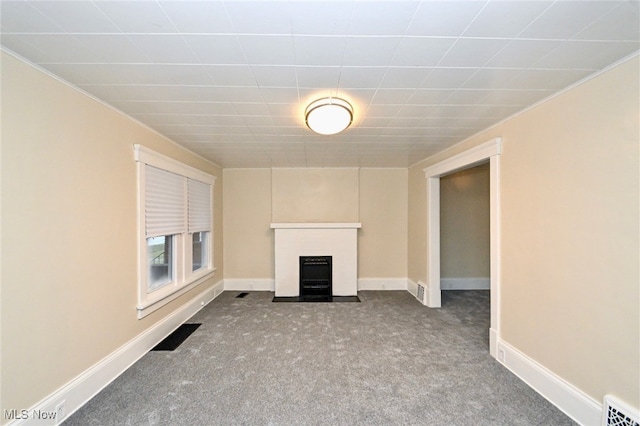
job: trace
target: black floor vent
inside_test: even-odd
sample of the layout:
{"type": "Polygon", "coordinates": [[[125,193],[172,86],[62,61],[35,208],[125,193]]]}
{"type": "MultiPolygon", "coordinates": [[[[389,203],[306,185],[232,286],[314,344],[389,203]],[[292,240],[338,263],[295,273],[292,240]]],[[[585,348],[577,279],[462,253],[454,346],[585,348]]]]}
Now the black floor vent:
{"type": "Polygon", "coordinates": [[[183,324],[153,348],[151,351],[173,351],[179,347],[201,324],[197,323],[198,324],[183,324]]]}
{"type": "Polygon", "coordinates": [[[235,297],[238,298],[244,298],[250,293],[244,292],[240,293],[235,297]]]}

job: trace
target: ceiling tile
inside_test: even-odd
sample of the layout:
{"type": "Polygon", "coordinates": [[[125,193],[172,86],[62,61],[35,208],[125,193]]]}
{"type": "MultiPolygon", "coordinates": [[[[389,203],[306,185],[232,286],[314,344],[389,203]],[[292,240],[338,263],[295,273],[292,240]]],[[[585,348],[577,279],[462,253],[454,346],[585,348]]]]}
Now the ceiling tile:
{"type": "Polygon", "coordinates": [[[459,39],[457,41],[438,65],[445,67],[481,67],[497,53],[507,45],[508,41],[501,39],[459,39]]]}
{"type": "Polygon", "coordinates": [[[299,111],[299,105],[281,104],[266,104],[266,107],[269,113],[275,119],[275,117],[284,117],[295,116],[299,111]]]}
{"type": "Polygon", "coordinates": [[[223,2],[213,1],[169,1],[159,0],[160,5],[178,30],[183,33],[222,34],[234,33],[234,28],[228,16],[223,2]]]}
{"type": "Polygon", "coordinates": [[[246,64],[246,60],[236,35],[182,35],[185,41],[203,64],[235,65],[236,64],[246,64]]]}
{"type": "Polygon", "coordinates": [[[213,88],[216,94],[220,95],[229,100],[233,102],[262,103],[263,103],[260,88],[256,86],[248,87],[221,87],[217,86],[213,88]]]}
{"type": "Polygon", "coordinates": [[[0,4],[0,16],[11,17],[11,19],[2,19],[0,27],[4,33],[51,33],[63,30],[59,26],[29,3],[22,1],[2,1],[0,4]]]}
{"type": "Polygon", "coordinates": [[[403,128],[420,127],[420,123],[422,120],[422,118],[416,117],[395,117],[390,119],[389,118],[388,126],[393,127],[399,128],[403,128]]]}
{"type": "Polygon", "coordinates": [[[399,108],[394,116],[400,116],[408,118],[415,117],[423,118],[432,115],[439,115],[443,112],[442,106],[426,105],[411,105],[407,104],[399,108]]]}
{"type": "Polygon", "coordinates": [[[428,88],[435,89],[444,88],[453,89],[461,87],[465,81],[469,79],[476,71],[474,68],[433,68],[428,74],[421,84],[420,88],[428,88]]]}
{"type": "Polygon", "coordinates": [[[435,66],[440,62],[444,55],[453,45],[456,39],[452,38],[437,38],[415,37],[403,37],[400,41],[395,54],[390,64],[394,66],[435,66]]]}
{"type": "Polygon", "coordinates": [[[151,62],[164,64],[171,63],[197,63],[198,59],[189,46],[179,35],[169,34],[153,35],[137,34],[135,35],[129,35],[128,38],[142,53],[151,62]]]}
{"type": "Polygon", "coordinates": [[[551,51],[561,45],[563,41],[557,40],[526,40],[516,39],[511,41],[499,52],[487,62],[484,66],[489,67],[518,68],[526,68],[530,67],[551,51]]]}
{"type": "Polygon", "coordinates": [[[408,104],[431,105],[437,105],[444,101],[448,96],[450,92],[449,90],[416,89],[410,98],[407,102],[408,104]]]}
{"type": "Polygon", "coordinates": [[[294,88],[297,86],[295,66],[252,66],[251,68],[256,80],[258,87],[279,87],[294,88]]]}
{"type": "Polygon", "coordinates": [[[347,90],[343,89],[339,89],[335,95],[346,100],[352,104],[356,108],[362,108],[366,105],[371,103],[376,93],[376,88],[354,88],[347,90]]]}
{"type": "Polygon", "coordinates": [[[505,88],[516,89],[528,89],[561,90],[572,84],[585,78],[593,72],[590,70],[551,70],[529,69],[519,70],[517,74],[505,85],[505,88]]]}
{"type": "Polygon", "coordinates": [[[386,89],[382,88],[382,89],[377,90],[374,98],[372,102],[374,104],[402,104],[406,103],[409,98],[415,93],[415,89],[386,89]]]}
{"type": "Polygon", "coordinates": [[[323,1],[308,1],[300,2],[296,1],[291,4],[292,28],[293,34],[321,35],[344,35],[348,34],[349,27],[354,3],[345,1],[335,1],[331,2],[323,1]]]}
{"type": "Polygon", "coordinates": [[[215,85],[230,86],[257,86],[254,74],[251,67],[247,65],[215,65],[213,66],[208,66],[207,69],[209,74],[212,78],[215,85]]]}
{"type": "Polygon", "coordinates": [[[296,63],[295,58],[292,40],[290,36],[275,36],[253,35],[243,35],[238,37],[243,52],[246,58],[247,63],[252,65],[256,64],[275,65],[291,65],[296,63]]]}
{"type": "Polygon", "coordinates": [[[359,88],[374,88],[378,87],[385,73],[385,68],[379,67],[345,67],[341,69],[339,87],[344,89],[359,88]]]}
{"type": "Polygon", "coordinates": [[[418,88],[428,74],[428,70],[417,68],[388,68],[381,85],[386,88],[418,88]]]}
{"type": "MultiPolygon", "coordinates": [[[[342,64],[346,43],[346,37],[328,36],[330,37],[308,36],[295,36],[293,39],[293,44],[295,63],[299,65],[320,66],[336,66],[342,64]]],[[[287,62],[287,64],[294,64],[293,58],[287,62]]]]}
{"type": "Polygon", "coordinates": [[[147,89],[155,93],[158,100],[163,101],[189,101],[200,102],[215,101],[219,102],[228,101],[232,101],[233,99],[229,97],[227,88],[222,87],[202,86],[147,86],[147,89]]]}
{"type": "Polygon", "coordinates": [[[191,64],[169,65],[161,65],[155,64],[153,65],[146,65],[136,66],[131,73],[137,78],[137,72],[142,68],[146,69],[153,68],[153,72],[147,71],[143,73],[144,76],[155,75],[155,81],[150,81],[147,83],[168,84],[169,81],[174,84],[199,85],[213,85],[214,81],[209,71],[209,67],[200,65],[191,64]]]}
{"type": "Polygon", "coordinates": [[[156,1],[100,1],[93,3],[99,8],[125,33],[140,33],[144,34],[153,33],[158,33],[177,32],[177,30],[164,11],[156,1]]]}
{"type": "Polygon", "coordinates": [[[451,92],[450,95],[441,103],[444,105],[481,105],[486,104],[486,100],[490,92],[485,90],[469,89],[461,89],[451,92]]]}
{"type": "Polygon", "coordinates": [[[640,47],[639,42],[621,42],[617,43],[607,42],[576,41],[570,40],[563,43],[533,65],[537,68],[560,69],[589,69],[594,70],[599,69],[615,61],[616,59],[624,57],[637,51],[640,47]]]}
{"type": "Polygon", "coordinates": [[[554,39],[564,39],[569,38],[589,26],[614,7],[617,3],[609,1],[557,1],[517,36],[521,38],[554,39]]]}
{"type": "Polygon", "coordinates": [[[490,0],[466,30],[463,35],[465,37],[499,37],[510,38],[515,36],[521,32],[536,18],[554,2],[541,0],[533,1],[518,1],[490,0]]]}
{"type": "Polygon", "coordinates": [[[130,63],[149,62],[154,60],[147,56],[135,45],[131,41],[127,36],[119,34],[87,34],[80,37],[82,45],[82,50],[77,52],[74,58],[69,62],[87,62],[110,63],[130,63]]]}
{"type": "Polygon", "coordinates": [[[640,37],[640,2],[636,1],[627,1],[622,3],[576,34],[574,38],[582,40],[620,40],[637,41],[640,37]]]}
{"type": "Polygon", "coordinates": [[[416,1],[404,1],[391,4],[386,2],[372,1],[356,1],[354,4],[354,9],[349,29],[350,35],[400,35],[404,34],[419,3],[416,1]]]}
{"type": "Polygon", "coordinates": [[[120,30],[101,10],[97,8],[93,2],[64,2],[44,1],[30,2],[36,8],[54,22],[61,28],[70,33],[109,33],[120,32],[120,30]]]}
{"type": "Polygon", "coordinates": [[[388,65],[391,62],[401,37],[349,37],[346,41],[346,45],[342,59],[343,64],[349,66],[388,65]]]}
{"type": "Polygon", "coordinates": [[[85,57],[89,52],[86,51],[83,40],[74,35],[62,34],[50,35],[52,34],[24,34],[19,36],[15,35],[2,35],[2,44],[12,50],[36,63],[71,62],[86,62],[85,57]]]}
{"type": "Polygon", "coordinates": [[[183,65],[131,64],[47,64],[46,68],[55,74],[69,81],[73,81],[77,84],[169,84],[180,82],[191,84],[213,84],[204,67],[196,65],[183,65]]]}
{"type": "Polygon", "coordinates": [[[509,83],[513,78],[519,74],[520,70],[516,69],[503,69],[493,68],[491,69],[480,69],[462,85],[463,88],[478,89],[498,89],[510,87],[509,83]]]}
{"type": "Polygon", "coordinates": [[[507,105],[516,106],[518,105],[523,107],[531,105],[551,95],[553,92],[549,90],[490,90],[484,99],[484,104],[491,105],[507,105]]]}
{"type": "Polygon", "coordinates": [[[322,67],[301,66],[296,67],[297,83],[299,87],[306,88],[333,88],[338,87],[341,72],[341,68],[337,66],[331,67],[322,67]]]}
{"type": "Polygon", "coordinates": [[[261,87],[260,92],[265,103],[283,103],[290,104],[298,102],[298,93],[297,89],[293,88],[279,88],[261,87]]]}
{"type": "Polygon", "coordinates": [[[259,102],[251,103],[247,102],[243,103],[239,102],[235,102],[233,103],[236,113],[241,116],[269,116],[271,113],[265,104],[259,102]]]}
{"type": "Polygon", "coordinates": [[[464,31],[483,7],[483,2],[476,1],[435,2],[427,1],[423,1],[418,8],[406,32],[407,35],[433,36],[450,36],[457,37],[463,34],[464,31]]]}
{"type": "Polygon", "coordinates": [[[199,121],[200,115],[197,120],[195,117],[190,119],[190,123],[199,123],[197,122],[205,123],[204,125],[231,126],[246,125],[246,117],[242,117],[237,115],[229,115],[234,112],[233,107],[227,104],[225,108],[224,114],[209,116],[205,117],[206,120],[199,121]]]}
{"type": "Polygon", "coordinates": [[[234,31],[240,34],[291,34],[292,30],[291,21],[290,2],[280,1],[273,2],[257,1],[226,1],[225,7],[233,25],[234,31]]]}

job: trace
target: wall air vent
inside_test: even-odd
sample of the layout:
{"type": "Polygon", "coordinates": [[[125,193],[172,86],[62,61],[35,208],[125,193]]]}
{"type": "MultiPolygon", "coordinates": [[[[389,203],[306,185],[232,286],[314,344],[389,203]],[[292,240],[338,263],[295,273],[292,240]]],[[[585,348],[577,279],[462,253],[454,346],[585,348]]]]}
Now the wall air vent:
{"type": "Polygon", "coordinates": [[[603,426],[640,426],[640,413],[623,403],[621,401],[610,395],[605,395],[604,399],[603,414],[603,426]]]}
{"type": "Polygon", "coordinates": [[[418,281],[417,285],[416,298],[424,305],[426,305],[426,300],[425,298],[426,294],[425,290],[425,286],[422,282],[418,281]]]}

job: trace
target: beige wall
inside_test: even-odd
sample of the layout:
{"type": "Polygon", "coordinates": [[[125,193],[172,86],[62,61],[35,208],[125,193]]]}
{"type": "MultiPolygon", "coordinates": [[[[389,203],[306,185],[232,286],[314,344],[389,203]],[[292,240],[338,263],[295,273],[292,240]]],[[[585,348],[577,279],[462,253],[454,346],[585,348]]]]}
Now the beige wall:
{"type": "Polygon", "coordinates": [[[407,278],[407,170],[403,169],[360,169],[360,219],[362,226],[359,232],[358,247],[358,278],[407,278]]]}
{"type": "MultiPolygon", "coordinates": [[[[639,59],[635,58],[485,132],[444,153],[414,166],[410,172],[410,188],[424,189],[422,168],[463,150],[498,136],[503,137],[503,153],[501,157],[501,306],[500,337],[597,401],[601,401],[604,394],[611,393],[637,407],[640,400],[640,358],[639,193],[640,172],[639,167],[639,59]]],[[[410,278],[424,280],[426,251],[416,242],[410,245],[409,260],[419,259],[416,266],[409,264],[410,278]]],[[[422,217],[410,214],[410,229],[423,230],[422,217]]],[[[412,194],[412,207],[421,212],[426,208],[426,202],[412,194]]],[[[427,237],[423,234],[413,240],[427,237]]]]}
{"type": "Polygon", "coordinates": [[[270,229],[272,204],[271,197],[271,169],[224,169],[224,247],[225,279],[274,278],[274,247],[273,230],[270,229]]]}
{"type": "Polygon", "coordinates": [[[225,278],[242,279],[261,278],[274,279],[274,252],[273,231],[269,227],[271,222],[362,222],[362,227],[359,231],[359,277],[374,278],[407,278],[407,169],[344,169],[336,168],[312,169],[224,169],[225,278]],[[248,257],[259,260],[249,267],[242,262],[248,257]],[[310,199],[314,194],[319,194],[321,202],[310,199]]]}
{"type": "Polygon", "coordinates": [[[272,221],[276,223],[299,222],[358,222],[359,212],[358,196],[359,184],[359,173],[357,168],[277,168],[272,170],[272,221]]]}
{"type": "Polygon", "coordinates": [[[222,176],[218,168],[111,109],[3,52],[2,57],[2,131],[1,135],[2,205],[2,269],[1,332],[2,346],[1,409],[28,409],[147,329],[198,293],[210,287],[222,277],[222,176]],[[214,198],[214,241],[216,276],[142,320],[137,320],[136,241],[136,178],[133,146],[136,142],[217,176],[214,198]]]}
{"type": "Polygon", "coordinates": [[[426,180],[422,167],[418,166],[408,169],[408,222],[407,226],[408,232],[408,249],[407,264],[408,278],[415,283],[421,281],[426,284],[427,260],[427,238],[426,240],[427,226],[426,180]]]}
{"type": "Polygon", "coordinates": [[[485,164],[461,171],[440,178],[440,242],[441,278],[490,278],[490,221],[489,164],[485,164]]]}

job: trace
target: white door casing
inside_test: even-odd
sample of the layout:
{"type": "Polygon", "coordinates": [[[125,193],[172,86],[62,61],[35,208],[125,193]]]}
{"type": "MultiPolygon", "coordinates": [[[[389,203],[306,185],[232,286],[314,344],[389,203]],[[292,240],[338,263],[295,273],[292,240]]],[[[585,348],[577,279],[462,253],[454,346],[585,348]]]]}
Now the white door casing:
{"type": "Polygon", "coordinates": [[[500,276],[500,157],[502,146],[501,138],[496,138],[423,169],[427,180],[427,291],[427,306],[434,308],[441,306],[440,269],[440,177],[446,175],[475,166],[487,160],[490,162],[490,270],[491,312],[490,341],[490,354],[496,358],[497,348],[497,341],[499,325],[500,276]]]}

